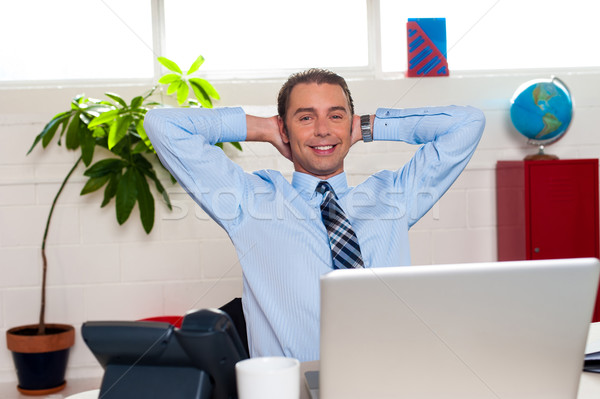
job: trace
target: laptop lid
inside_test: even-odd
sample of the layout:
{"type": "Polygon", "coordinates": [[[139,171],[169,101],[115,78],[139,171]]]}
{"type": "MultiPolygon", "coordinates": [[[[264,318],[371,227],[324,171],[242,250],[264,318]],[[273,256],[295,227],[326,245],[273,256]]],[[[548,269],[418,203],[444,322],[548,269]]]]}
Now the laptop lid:
{"type": "Polygon", "coordinates": [[[597,258],[525,261],[383,268],[335,271],[321,277],[321,320],[320,399],[409,398],[513,399],[520,398],[576,398],[581,373],[586,340],[595,302],[600,266],[597,258]]]}

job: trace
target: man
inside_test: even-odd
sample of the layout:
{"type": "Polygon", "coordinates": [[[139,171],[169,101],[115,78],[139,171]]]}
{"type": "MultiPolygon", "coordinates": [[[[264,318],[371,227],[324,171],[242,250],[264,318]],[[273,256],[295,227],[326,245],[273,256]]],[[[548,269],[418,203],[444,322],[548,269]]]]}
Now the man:
{"type": "Polygon", "coordinates": [[[285,355],[306,361],[319,359],[319,276],[337,267],[384,267],[410,264],[408,229],[422,217],[444,193],[463,170],[475,149],[483,131],[485,119],[481,111],[468,107],[447,107],[397,110],[379,109],[375,115],[355,116],[352,98],[344,79],[328,70],[312,69],[292,76],[281,89],[278,99],[278,116],[263,118],[245,115],[240,108],[210,109],[152,109],[145,118],[146,130],[162,162],[209,215],[226,230],[236,249],[243,272],[243,305],[247,323],[251,356],[285,355]],[[356,187],[348,187],[344,170],[344,160],[351,146],[359,140],[368,141],[373,139],[400,141],[423,145],[408,163],[396,171],[384,170],[373,175],[356,187]],[[223,141],[268,141],[284,156],[292,161],[295,170],[291,184],[278,171],[268,170],[246,173],[212,144],[223,141]],[[331,214],[341,217],[350,228],[340,244],[329,236],[331,214]]]}

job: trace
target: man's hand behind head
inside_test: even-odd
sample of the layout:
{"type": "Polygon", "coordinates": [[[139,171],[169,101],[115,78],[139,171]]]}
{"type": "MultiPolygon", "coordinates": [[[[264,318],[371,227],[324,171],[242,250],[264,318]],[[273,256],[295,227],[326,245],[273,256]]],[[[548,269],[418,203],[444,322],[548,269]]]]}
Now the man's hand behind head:
{"type": "Polygon", "coordinates": [[[278,121],[279,116],[274,116],[266,118],[249,115],[246,115],[247,133],[246,141],[250,142],[254,141],[259,142],[266,142],[270,143],[287,159],[291,160],[291,152],[289,144],[286,144],[283,140],[280,133],[280,127],[278,121]]]}

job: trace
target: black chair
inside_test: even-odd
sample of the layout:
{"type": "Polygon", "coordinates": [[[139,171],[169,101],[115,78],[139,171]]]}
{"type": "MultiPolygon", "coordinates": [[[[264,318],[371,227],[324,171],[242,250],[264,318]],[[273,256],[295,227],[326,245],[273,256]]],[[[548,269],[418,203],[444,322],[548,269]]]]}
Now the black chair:
{"type": "Polygon", "coordinates": [[[223,311],[229,315],[232,320],[235,327],[245,349],[246,349],[246,353],[250,354],[249,350],[248,339],[245,319],[242,306],[242,302],[241,298],[235,298],[229,302],[218,309],[223,311]]]}

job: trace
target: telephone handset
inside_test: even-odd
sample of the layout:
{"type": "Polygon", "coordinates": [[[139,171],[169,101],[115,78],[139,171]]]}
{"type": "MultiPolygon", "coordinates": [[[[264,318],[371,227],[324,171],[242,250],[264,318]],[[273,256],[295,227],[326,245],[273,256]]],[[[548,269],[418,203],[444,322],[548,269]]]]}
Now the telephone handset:
{"type": "Polygon", "coordinates": [[[149,398],[232,399],[237,398],[235,375],[235,363],[249,357],[229,316],[224,312],[213,308],[188,312],[184,318],[181,327],[177,328],[167,323],[148,321],[92,321],[84,323],[81,330],[84,340],[105,371],[100,390],[100,397],[104,399],[119,399],[139,397],[149,398]]]}

